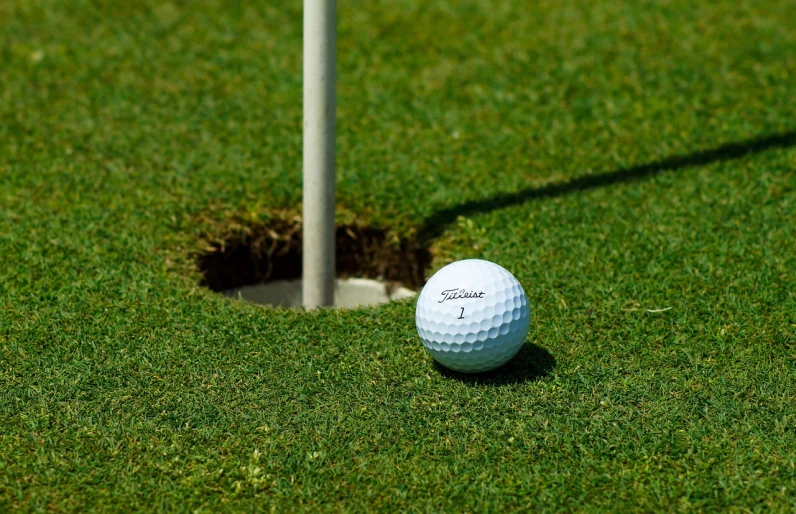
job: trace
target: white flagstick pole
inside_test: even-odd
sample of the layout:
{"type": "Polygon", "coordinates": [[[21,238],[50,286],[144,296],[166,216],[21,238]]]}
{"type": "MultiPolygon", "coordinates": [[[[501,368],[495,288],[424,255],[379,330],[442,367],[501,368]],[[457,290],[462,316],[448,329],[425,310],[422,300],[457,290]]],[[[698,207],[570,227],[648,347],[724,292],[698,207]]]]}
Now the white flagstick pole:
{"type": "Polygon", "coordinates": [[[307,309],[334,304],[335,256],[335,189],[336,39],[336,0],[304,0],[303,125],[303,304],[307,309]]]}

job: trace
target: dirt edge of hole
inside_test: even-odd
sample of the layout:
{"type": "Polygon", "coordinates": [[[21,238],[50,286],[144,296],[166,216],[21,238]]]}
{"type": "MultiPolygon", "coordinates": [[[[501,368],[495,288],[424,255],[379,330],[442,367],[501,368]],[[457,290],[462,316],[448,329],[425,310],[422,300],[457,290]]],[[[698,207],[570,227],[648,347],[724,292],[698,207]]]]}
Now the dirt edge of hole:
{"type": "MultiPolygon", "coordinates": [[[[197,256],[197,264],[202,277],[202,285],[214,291],[219,292],[244,286],[279,280],[293,280],[301,277],[302,259],[302,219],[296,215],[277,215],[265,221],[250,221],[234,220],[205,237],[204,251],[197,256]]],[[[431,263],[432,255],[427,245],[418,237],[401,237],[388,230],[354,221],[336,227],[336,274],[338,278],[360,277],[381,280],[393,285],[418,290],[425,284],[425,272],[431,263]]]]}

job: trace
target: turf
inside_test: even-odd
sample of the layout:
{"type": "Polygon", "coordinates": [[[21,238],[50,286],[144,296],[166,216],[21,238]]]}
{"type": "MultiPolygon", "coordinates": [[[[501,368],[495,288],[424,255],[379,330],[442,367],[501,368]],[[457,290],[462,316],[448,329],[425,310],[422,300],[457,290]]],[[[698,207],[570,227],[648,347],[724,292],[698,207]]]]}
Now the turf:
{"type": "Polygon", "coordinates": [[[772,0],[731,2],[348,0],[339,4],[338,194],[342,213],[398,233],[430,233],[434,258],[430,272],[453,260],[476,256],[501,263],[523,282],[532,306],[532,328],[524,351],[506,368],[481,378],[464,378],[435,367],[416,338],[411,301],[354,311],[292,312],[234,302],[201,287],[195,259],[205,233],[235,217],[261,221],[275,211],[300,211],[301,2],[16,0],[0,3],[0,464],[0,510],[30,511],[559,511],[795,511],[796,499],[796,113],[796,3],[772,0]]]}

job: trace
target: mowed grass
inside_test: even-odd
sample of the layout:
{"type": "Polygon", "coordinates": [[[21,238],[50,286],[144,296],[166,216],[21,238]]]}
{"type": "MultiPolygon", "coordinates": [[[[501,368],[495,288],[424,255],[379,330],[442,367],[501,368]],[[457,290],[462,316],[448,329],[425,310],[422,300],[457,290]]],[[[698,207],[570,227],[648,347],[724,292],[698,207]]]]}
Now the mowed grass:
{"type": "Polygon", "coordinates": [[[194,259],[208,233],[229,219],[264,220],[273,210],[299,211],[301,176],[301,2],[12,0],[0,7],[0,511],[447,511],[782,511],[796,511],[796,30],[796,3],[772,0],[731,2],[348,0],[339,4],[338,194],[341,212],[398,234],[433,233],[434,270],[453,260],[475,257],[497,261],[524,284],[533,310],[527,347],[507,368],[483,377],[465,378],[436,368],[416,337],[412,301],[353,311],[286,312],[232,301],[202,288],[194,259]]]}

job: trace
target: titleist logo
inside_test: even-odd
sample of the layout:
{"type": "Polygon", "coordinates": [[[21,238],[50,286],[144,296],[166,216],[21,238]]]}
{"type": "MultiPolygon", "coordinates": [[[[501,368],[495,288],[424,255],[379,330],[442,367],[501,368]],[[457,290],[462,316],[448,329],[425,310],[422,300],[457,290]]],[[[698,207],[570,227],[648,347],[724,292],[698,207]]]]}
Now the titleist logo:
{"type": "Polygon", "coordinates": [[[464,289],[449,289],[441,292],[442,300],[439,300],[438,303],[443,303],[444,301],[460,299],[467,299],[484,298],[485,294],[484,292],[468,291],[464,289]]]}

